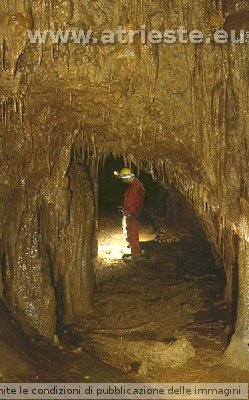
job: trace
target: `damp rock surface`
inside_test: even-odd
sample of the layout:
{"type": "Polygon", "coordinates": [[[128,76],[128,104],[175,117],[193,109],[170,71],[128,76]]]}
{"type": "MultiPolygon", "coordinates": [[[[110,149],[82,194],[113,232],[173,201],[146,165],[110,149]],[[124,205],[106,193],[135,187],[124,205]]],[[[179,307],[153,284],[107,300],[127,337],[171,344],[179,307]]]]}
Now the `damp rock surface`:
{"type": "Polygon", "coordinates": [[[230,321],[230,308],[222,300],[223,279],[214,263],[208,244],[204,242],[200,235],[195,236],[193,232],[191,237],[174,243],[154,243],[155,234],[152,226],[145,221],[141,226],[141,242],[145,252],[143,261],[135,265],[125,263],[122,259],[122,250],[129,252],[122,237],[121,220],[115,217],[100,219],[99,263],[95,269],[97,280],[95,300],[95,312],[67,331],[62,338],[62,342],[76,351],[80,345],[83,353],[87,352],[108,365],[126,373],[135,380],[161,382],[218,382],[233,381],[236,376],[246,380],[247,374],[223,365],[223,353],[226,348],[229,332],[225,332],[230,321]]]}
{"type": "MultiPolygon", "coordinates": [[[[110,151],[114,154],[123,154],[125,164],[135,163],[138,168],[145,168],[163,184],[173,185],[192,206],[211,243],[217,258],[224,267],[227,281],[224,298],[228,303],[233,301],[234,272],[238,267],[239,242],[248,242],[249,223],[248,140],[248,63],[249,59],[248,40],[244,45],[222,44],[182,44],[164,45],[146,42],[143,46],[137,39],[132,45],[91,45],[54,43],[50,38],[42,44],[32,43],[26,30],[86,29],[93,27],[94,34],[98,39],[104,29],[115,28],[120,24],[131,29],[138,29],[145,24],[147,29],[175,29],[183,25],[188,31],[198,29],[208,33],[227,25],[236,29],[247,28],[248,1],[193,1],[127,0],[83,2],[79,0],[62,1],[30,0],[2,0],[0,6],[0,253],[5,297],[24,330],[52,339],[58,323],[74,323],[92,311],[94,280],[92,259],[96,256],[97,181],[98,166],[110,151]]],[[[239,299],[239,320],[249,320],[249,309],[246,290],[242,290],[239,299]]],[[[246,289],[249,285],[246,268],[242,273],[246,289]]],[[[247,327],[243,335],[248,336],[247,327]]]]}
{"type": "Polygon", "coordinates": [[[24,337],[17,324],[13,317],[8,311],[2,301],[0,301],[0,317],[1,321],[0,330],[0,381],[4,380],[9,376],[16,376],[14,375],[25,377],[35,376],[37,372],[37,364],[28,351],[28,342],[24,337]]]}
{"type": "Polygon", "coordinates": [[[179,339],[170,344],[162,343],[164,342],[144,341],[132,341],[98,336],[95,342],[91,341],[88,347],[86,342],[83,347],[84,351],[89,351],[96,355],[102,361],[112,365],[124,372],[137,372],[141,374],[151,371],[167,367],[175,367],[183,365],[193,358],[195,355],[195,350],[189,341],[185,338],[179,339]]]}
{"type": "Polygon", "coordinates": [[[0,382],[4,383],[9,382],[72,382],[127,382],[131,379],[117,370],[99,362],[88,354],[84,353],[79,354],[72,352],[69,346],[53,346],[47,341],[39,339],[33,337],[28,339],[21,331],[19,326],[4,304],[0,300],[0,317],[1,321],[0,328],[0,382]]]}

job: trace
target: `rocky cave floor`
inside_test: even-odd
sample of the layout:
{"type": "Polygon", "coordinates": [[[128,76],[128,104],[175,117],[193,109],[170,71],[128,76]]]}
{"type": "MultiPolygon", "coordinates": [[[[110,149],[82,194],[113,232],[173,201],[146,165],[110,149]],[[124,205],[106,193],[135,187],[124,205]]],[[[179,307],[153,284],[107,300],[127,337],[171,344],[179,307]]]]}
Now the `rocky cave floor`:
{"type": "Polygon", "coordinates": [[[161,243],[154,241],[155,235],[152,226],[147,222],[141,223],[141,240],[144,251],[144,260],[136,265],[126,264],[121,258],[127,251],[120,227],[120,218],[101,218],[99,237],[99,263],[96,269],[97,281],[95,303],[95,313],[84,320],[78,328],[73,330],[73,334],[80,337],[80,346],[86,351],[108,364],[128,373],[131,378],[140,381],[173,382],[230,382],[235,381],[248,382],[249,373],[235,370],[222,364],[222,354],[227,345],[231,332],[231,308],[222,302],[222,295],[224,288],[224,279],[223,272],[215,267],[209,244],[197,233],[189,234],[167,230],[164,235],[167,242],[161,243]],[[158,362],[156,356],[149,356],[146,368],[141,367],[140,343],[144,344],[144,349],[152,342],[171,343],[180,338],[186,338],[195,349],[195,357],[182,366],[166,368],[158,362]],[[132,345],[135,351],[129,351],[132,345]]]}
{"type": "MultiPolygon", "coordinates": [[[[168,230],[164,235],[167,242],[161,243],[154,241],[155,237],[152,226],[146,222],[141,225],[141,242],[145,252],[143,261],[135,265],[125,263],[121,257],[127,250],[120,227],[120,218],[113,217],[100,219],[99,244],[99,259],[96,265],[96,274],[97,280],[95,302],[95,310],[92,315],[86,316],[79,325],[66,327],[56,347],[42,343],[26,342],[30,359],[36,360],[30,370],[8,375],[8,381],[73,382],[127,382],[131,381],[152,382],[249,382],[249,373],[236,370],[222,364],[222,354],[228,342],[231,328],[231,314],[229,306],[221,302],[224,286],[223,271],[216,268],[208,245],[198,233],[189,234],[168,230]],[[156,345],[170,345],[178,339],[188,340],[195,349],[195,356],[184,364],[171,367],[163,365],[162,355],[155,353],[161,349],[156,345]]],[[[16,338],[9,335],[10,343],[16,342],[16,338]]],[[[178,354],[175,359],[184,357],[184,352],[178,354]]],[[[0,381],[6,381],[6,376],[2,375],[0,381]]],[[[10,324],[5,328],[10,332],[10,324]]]]}

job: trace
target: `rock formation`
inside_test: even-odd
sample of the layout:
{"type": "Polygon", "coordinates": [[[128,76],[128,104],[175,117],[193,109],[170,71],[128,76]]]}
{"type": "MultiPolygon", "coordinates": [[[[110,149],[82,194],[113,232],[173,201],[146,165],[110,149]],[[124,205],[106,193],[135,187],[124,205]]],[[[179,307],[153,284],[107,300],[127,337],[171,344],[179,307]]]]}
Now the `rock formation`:
{"type": "MultiPolygon", "coordinates": [[[[57,321],[70,324],[92,309],[94,279],[92,261],[96,254],[97,180],[98,165],[109,152],[123,155],[129,165],[132,160],[140,168],[145,168],[165,184],[173,184],[192,206],[225,269],[227,280],[226,300],[232,301],[234,283],[239,275],[239,297],[238,320],[235,335],[227,354],[228,361],[233,363],[237,349],[247,349],[249,312],[248,299],[249,279],[247,266],[249,233],[248,175],[248,42],[242,45],[224,44],[180,44],[166,45],[135,42],[128,45],[85,45],[74,43],[54,43],[48,38],[43,44],[31,43],[27,30],[80,29],[93,28],[97,38],[104,29],[113,29],[120,25],[134,29],[145,25],[147,29],[176,29],[183,25],[187,30],[198,29],[209,32],[227,26],[238,30],[244,27],[249,6],[248,1],[220,0],[209,2],[204,1],[118,0],[113,1],[99,0],[92,2],[76,0],[2,0],[0,7],[0,143],[1,147],[0,190],[0,234],[1,272],[4,296],[24,330],[34,329],[41,335],[51,338],[55,333],[57,321]]],[[[248,350],[243,360],[243,367],[249,368],[248,350]]]]}

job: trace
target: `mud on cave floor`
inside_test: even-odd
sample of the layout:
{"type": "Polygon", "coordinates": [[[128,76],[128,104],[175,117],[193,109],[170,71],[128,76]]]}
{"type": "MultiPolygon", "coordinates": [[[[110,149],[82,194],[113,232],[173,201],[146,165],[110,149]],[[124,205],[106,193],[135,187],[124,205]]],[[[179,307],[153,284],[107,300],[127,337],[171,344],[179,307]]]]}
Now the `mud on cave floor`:
{"type": "Polygon", "coordinates": [[[120,258],[127,250],[120,227],[120,218],[104,218],[100,221],[99,244],[99,264],[96,268],[97,281],[94,314],[85,318],[78,327],[68,331],[63,339],[69,343],[77,337],[75,346],[81,345],[82,349],[108,364],[128,372],[128,376],[138,381],[177,382],[217,382],[248,381],[249,374],[222,365],[222,354],[228,342],[230,323],[230,307],[221,302],[224,285],[223,271],[216,268],[208,245],[197,232],[171,243],[156,243],[152,227],[142,223],[140,239],[145,250],[144,260],[136,265],[128,265],[120,258]],[[129,343],[142,343],[159,342],[170,343],[181,337],[187,338],[195,348],[196,356],[181,367],[160,368],[157,364],[144,373],[139,370],[139,363],[134,359],[132,364],[127,368],[126,350],[129,343]]]}
{"type": "Polygon", "coordinates": [[[0,365],[0,382],[84,382],[128,382],[129,378],[116,369],[109,367],[87,354],[83,354],[76,349],[73,349],[58,342],[57,346],[49,344],[47,341],[43,341],[39,338],[28,338],[22,334],[17,323],[13,319],[7,310],[3,301],[0,301],[0,318],[1,322],[0,331],[0,348],[1,352],[0,365]]]}
{"type": "Polygon", "coordinates": [[[67,327],[57,348],[45,343],[22,339],[17,327],[13,325],[13,320],[5,312],[2,305],[0,309],[2,320],[1,335],[19,355],[27,354],[25,358],[28,368],[17,368],[15,360],[9,360],[9,371],[5,374],[5,362],[0,377],[0,382],[127,382],[131,381],[184,382],[248,382],[249,374],[221,365],[222,354],[228,339],[228,326],[230,322],[230,308],[220,302],[224,285],[223,273],[215,268],[208,244],[195,233],[191,237],[179,235],[179,243],[175,232],[169,236],[171,243],[155,243],[153,229],[148,223],[141,226],[141,239],[146,252],[144,261],[137,265],[127,265],[121,259],[123,252],[127,251],[120,227],[120,219],[110,218],[100,220],[99,261],[96,270],[97,282],[94,314],[85,317],[78,326],[67,327]],[[181,367],[160,368],[155,362],[152,369],[143,374],[139,374],[139,366],[135,358],[128,373],[124,373],[127,357],[126,348],[128,343],[144,343],[145,348],[148,343],[169,343],[180,337],[188,338],[196,350],[196,356],[181,367]]]}

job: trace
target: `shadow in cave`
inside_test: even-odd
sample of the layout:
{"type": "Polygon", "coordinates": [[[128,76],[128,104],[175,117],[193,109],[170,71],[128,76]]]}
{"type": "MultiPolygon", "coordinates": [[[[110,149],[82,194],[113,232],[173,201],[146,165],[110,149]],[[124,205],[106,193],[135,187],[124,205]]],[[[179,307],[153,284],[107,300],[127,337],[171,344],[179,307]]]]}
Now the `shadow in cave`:
{"type": "MultiPolygon", "coordinates": [[[[96,270],[97,282],[95,296],[95,314],[84,319],[78,326],[83,348],[101,360],[127,373],[147,373],[139,360],[142,356],[146,359],[146,350],[150,342],[155,346],[161,343],[178,343],[186,339],[187,347],[192,344],[196,350],[197,357],[187,359],[190,373],[205,373],[207,366],[218,362],[231,328],[230,308],[221,301],[225,285],[224,272],[222,268],[216,265],[210,243],[206,239],[204,232],[191,206],[172,185],[162,185],[152,178],[151,174],[145,169],[138,174],[146,189],[145,205],[140,222],[140,239],[143,251],[143,260],[136,264],[128,264],[123,261],[122,255],[128,252],[127,245],[122,235],[121,222],[122,217],[117,210],[121,203],[126,184],[114,178],[113,173],[123,167],[125,163],[122,157],[115,158],[111,155],[106,160],[99,172],[99,261],[96,270]]],[[[157,379],[161,379],[163,368],[159,360],[156,366],[149,365],[149,373],[157,379]]],[[[138,172],[135,165],[130,165],[137,176],[138,172]]]]}
{"type": "MultiPolygon", "coordinates": [[[[216,265],[213,252],[210,244],[207,240],[204,232],[192,208],[175,188],[173,185],[163,186],[158,181],[153,179],[151,174],[144,170],[139,172],[139,179],[143,184],[146,190],[145,201],[145,205],[141,216],[140,227],[140,242],[145,254],[144,260],[150,259],[158,261],[163,255],[171,256],[179,261],[179,271],[184,264],[183,271],[202,276],[205,275],[219,275],[221,282],[224,277],[223,269],[216,265]]],[[[120,180],[114,178],[113,172],[122,168],[125,163],[122,157],[115,158],[111,155],[105,162],[99,173],[99,201],[100,227],[114,221],[118,232],[121,234],[121,221],[122,215],[118,213],[118,207],[123,203],[123,194],[127,185],[120,180]]],[[[108,237],[110,249],[106,252],[110,254],[113,243],[112,242],[111,231],[109,228],[108,237]]],[[[138,175],[137,167],[132,163],[132,168],[136,175],[138,175]]],[[[124,246],[124,242],[119,244],[124,246]]]]}

